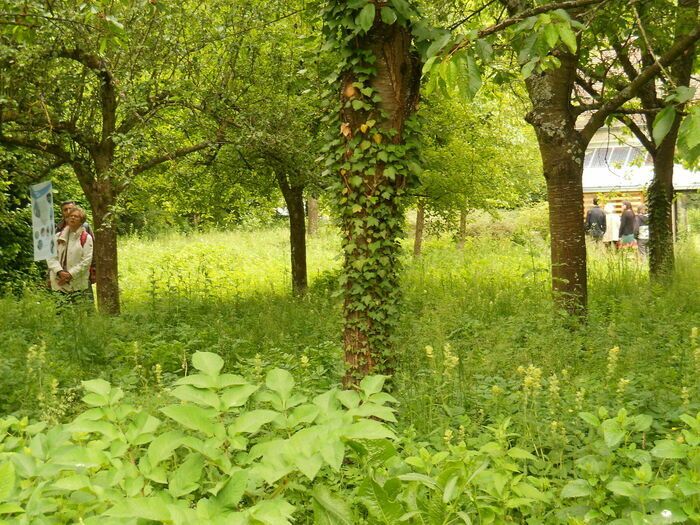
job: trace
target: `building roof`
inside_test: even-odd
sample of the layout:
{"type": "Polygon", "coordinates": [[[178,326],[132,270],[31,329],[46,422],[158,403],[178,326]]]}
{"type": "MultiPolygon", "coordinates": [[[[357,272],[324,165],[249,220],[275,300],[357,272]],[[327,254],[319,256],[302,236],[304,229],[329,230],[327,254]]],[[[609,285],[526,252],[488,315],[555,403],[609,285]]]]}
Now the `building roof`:
{"type": "MultiPolygon", "coordinates": [[[[599,193],[617,191],[639,191],[645,189],[651,182],[653,178],[653,165],[650,157],[641,144],[629,137],[611,137],[610,131],[603,130],[595,136],[586,152],[583,174],[583,193],[599,193]]],[[[673,182],[675,190],[685,191],[700,190],[700,171],[690,170],[679,164],[675,164],[673,182]]]]}

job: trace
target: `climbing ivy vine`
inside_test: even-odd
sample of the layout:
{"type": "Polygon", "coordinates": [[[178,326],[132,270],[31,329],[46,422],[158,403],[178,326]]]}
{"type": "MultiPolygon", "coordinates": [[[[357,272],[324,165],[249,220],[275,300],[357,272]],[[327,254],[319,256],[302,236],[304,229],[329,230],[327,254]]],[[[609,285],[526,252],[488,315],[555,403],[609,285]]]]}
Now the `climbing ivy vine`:
{"type": "Polygon", "coordinates": [[[372,1],[368,0],[328,1],[324,11],[326,50],[336,53],[339,65],[331,79],[329,127],[332,131],[325,148],[327,172],[334,182],[343,240],[344,264],[341,281],[344,297],[344,327],[343,334],[347,372],[344,383],[352,383],[371,370],[391,370],[391,337],[399,312],[400,239],[403,235],[404,217],[403,198],[408,188],[416,182],[420,169],[417,159],[416,118],[414,114],[418,98],[422,62],[413,48],[411,20],[416,14],[414,7],[405,0],[372,1]]]}

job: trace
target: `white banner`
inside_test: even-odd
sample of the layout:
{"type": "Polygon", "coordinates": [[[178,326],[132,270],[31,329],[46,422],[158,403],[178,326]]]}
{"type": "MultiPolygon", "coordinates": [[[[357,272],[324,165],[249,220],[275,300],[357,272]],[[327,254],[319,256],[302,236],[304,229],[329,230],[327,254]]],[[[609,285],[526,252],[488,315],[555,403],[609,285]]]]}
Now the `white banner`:
{"type": "Polygon", "coordinates": [[[49,181],[30,186],[32,214],[34,256],[35,261],[45,260],[56,255],[56,241],[53,202],[52,187],[52,183],[49,181]]]}

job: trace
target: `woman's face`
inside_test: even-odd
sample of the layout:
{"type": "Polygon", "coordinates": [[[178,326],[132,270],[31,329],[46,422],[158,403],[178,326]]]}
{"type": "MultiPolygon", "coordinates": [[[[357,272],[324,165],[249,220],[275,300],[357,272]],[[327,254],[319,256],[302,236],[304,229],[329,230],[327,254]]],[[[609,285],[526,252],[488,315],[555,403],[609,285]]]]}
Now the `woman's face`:
{"type": "Polygon", "coordinates": [[[70,212],[66,220],[69,227],[73,230],[77,230],[82,224],[82,219],[81,215],[79,211],[75,210],[75,211],[70,212]]]}

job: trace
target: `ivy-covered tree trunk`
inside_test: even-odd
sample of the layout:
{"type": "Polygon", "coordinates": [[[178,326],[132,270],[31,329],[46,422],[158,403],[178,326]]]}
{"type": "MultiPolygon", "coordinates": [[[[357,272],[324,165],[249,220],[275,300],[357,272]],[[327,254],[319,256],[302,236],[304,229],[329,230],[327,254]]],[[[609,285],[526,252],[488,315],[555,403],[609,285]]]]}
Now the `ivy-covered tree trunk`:
{"type": "Polygon", "coordinates": [[[413,256],[416,257],[420,257],[422,250],[422,244],[424,231],[425,219],[425,205],[421,200],[418,204],[417,209],[415,232],[413,256]]]}
{"type": "Polygon", "coordinates": [[[409,178],[408,165],[411,147],[407,142],[407,122],[416,108],[420,78],[420,62],[413,50],[410,23],[405,17],[399,19],[391,7],[385,5],[383,17],[374,3],[362,4],[337,0],[329,2],[325,15],[327,35],[344,57],[338,75],[341,107],[337,124],[339,138],[332,143],[339,180],[338,189],[344,258],[343,279],[343,342],[346,366],[345,385],[353,384],[366,374],[379,371],[390,374],[392,367],[392,335],[399,313],[400,238],[404,230],[404,210],[403,197],[409,178]]]}
{"type": "Polygon", "coordinates": [[[556,303],[572,314],[585,315],[587,300],[586,248],[583,221],[583,203],[582,174],[585,145],[575,127],[575,117],[570,110],[570,97],[573,87],[577,58],[570,53],[562,51],[559,55],[562,64],[559,68],[532,75],[527,79],[526,84],[533,107],[527,118],[535,130],[543,163],[543,169],[548,191],[550,229],[552,289],[556,303]]]}

